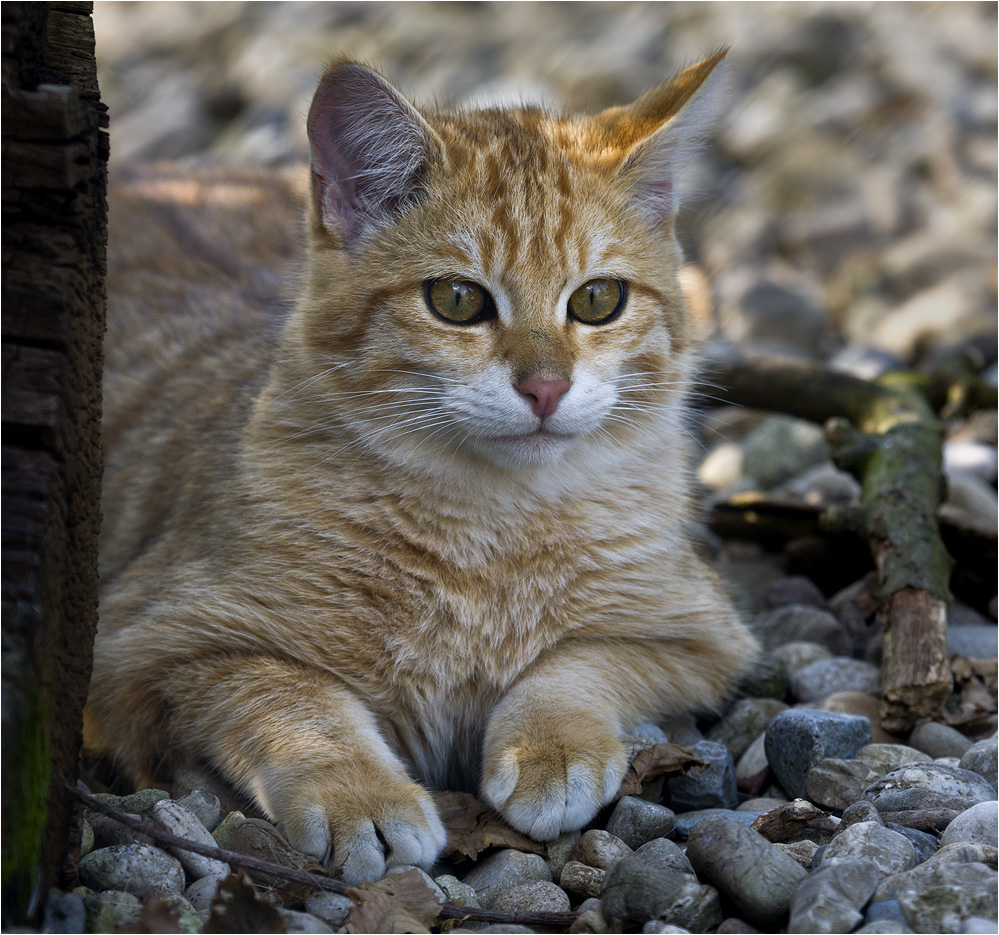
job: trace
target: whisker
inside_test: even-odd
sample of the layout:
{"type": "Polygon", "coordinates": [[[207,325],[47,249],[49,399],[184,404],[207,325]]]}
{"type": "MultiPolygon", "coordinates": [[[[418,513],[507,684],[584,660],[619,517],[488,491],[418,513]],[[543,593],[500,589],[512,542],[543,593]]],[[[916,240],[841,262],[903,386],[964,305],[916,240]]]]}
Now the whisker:
{"type": "MultiPolygon", "coordinates": [[[[319,464],[321,465],[327,463],[342,453],[356,447],[363,448],[394,432],[398,425],[394,424],[375,431],[358,436],[332,453],[319,464]]],[[[438,421],[427,420],[421,424],[412,424],[406,431],[397,433],[396,437],[401,438],[416,431],[429,429],[441,425],[453,424],[449,417],[438,421]]],[[[414,423],[419,420],[409,420],[414,423]]]]}
{"type": "Polygon", "coordinates": [[[316,374],[294,386],[275,397],[275,401],[295,392],[301,388],[309,385],[322,378],[356,361],[344,361],[316,374]]]}

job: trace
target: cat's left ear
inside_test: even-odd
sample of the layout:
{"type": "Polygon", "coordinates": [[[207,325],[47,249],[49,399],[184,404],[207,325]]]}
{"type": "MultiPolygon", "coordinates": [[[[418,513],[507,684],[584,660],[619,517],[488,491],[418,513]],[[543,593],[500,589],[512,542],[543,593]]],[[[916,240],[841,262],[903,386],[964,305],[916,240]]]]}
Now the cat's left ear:
{"type": "Polygon", "coordinates": [[[307,125],[310,145],[314,206],[318,222],[341,245],[350,245],[374,226],[395,216],[421,196],[427,166],[442,153],[443,143],[413,105],[380,75],[359,63],[344,62],[327,69],[312,100],[307,125]]]}
{"type": "Polygon", "coordinates": [[[715,89],[704,84],[727,53],[725,49],[685,69],[664,84],[648,92],[631,105],[612,108],[592,118],[591,131],[602,152],[615,151],[618,155],[618,182],[628,188],[638,207],[655,223],[670,221],[675,215],[683,194],[685,180],[701,139],[715,109],[715,89]]]}

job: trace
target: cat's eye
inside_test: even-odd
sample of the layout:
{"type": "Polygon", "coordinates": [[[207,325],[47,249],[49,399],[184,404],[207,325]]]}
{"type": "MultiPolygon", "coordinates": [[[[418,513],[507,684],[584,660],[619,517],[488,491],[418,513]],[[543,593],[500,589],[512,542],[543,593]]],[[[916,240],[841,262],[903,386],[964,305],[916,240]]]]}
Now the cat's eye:
{"type": "Polygon", "coordinates": [[[428,281],[424,287],[425,299],[429,307],[437,316],[450,323],[464,325],[475,324],[495,316],[495,306],[489,293],[481,286],[471,281],[456,279],[440,279],[428,281]]]}
{"type": "Polygon", "coordinates": [[[608,279],[595,279],[586,283],[571,294],[568,301],[568,309],[571,316],[580,322],[591,325],[599,325],[607,323],[619,314],[625,303],[627,295],[626,285],[623,281],[608,279]]]}

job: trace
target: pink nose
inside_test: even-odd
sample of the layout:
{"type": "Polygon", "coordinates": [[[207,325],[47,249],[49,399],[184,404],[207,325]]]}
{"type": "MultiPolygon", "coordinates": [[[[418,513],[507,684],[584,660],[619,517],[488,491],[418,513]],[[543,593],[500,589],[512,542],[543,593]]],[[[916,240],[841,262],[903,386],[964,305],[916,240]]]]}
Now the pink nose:
{"type": "Polygon", "coordinates": [[[516,384],[516,390],[530,402],[534,414],[542,419],[546,418],[556,411],[560,400],[570,389],[570,382],[564,378],[549,379],[528,377],[516,384]]]}

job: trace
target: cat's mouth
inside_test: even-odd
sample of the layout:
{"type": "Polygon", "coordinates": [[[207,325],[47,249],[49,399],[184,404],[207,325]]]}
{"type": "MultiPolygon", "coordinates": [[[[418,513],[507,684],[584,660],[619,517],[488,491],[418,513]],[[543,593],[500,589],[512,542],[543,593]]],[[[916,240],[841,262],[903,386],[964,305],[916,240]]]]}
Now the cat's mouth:
{"type": "Polygon", "coordinates": [[[571,445],[578,438],[580,434],[553,430],[544,425],[529,431],[499,433],[487,436],[479,436],[473,443],[479,452],[498,465],[513,468],[536,468],[548,466],[557,462],[571,445]]]}
{"type": "Polygon", "coordinates": [[[557,432],[542,426],[532,431],[519,433],[487,436],[490,440],[504,442],[529,442],[535,440],[568,441],[575,437],[573,433],[557,432]]]}

